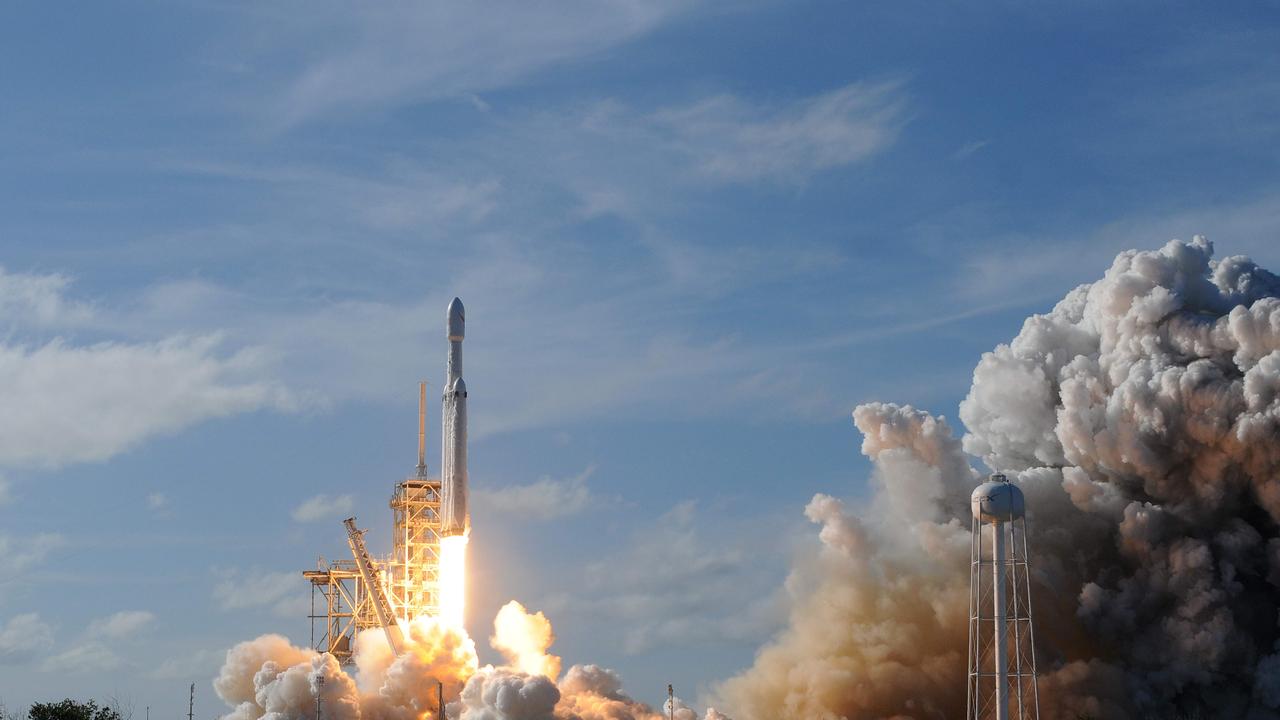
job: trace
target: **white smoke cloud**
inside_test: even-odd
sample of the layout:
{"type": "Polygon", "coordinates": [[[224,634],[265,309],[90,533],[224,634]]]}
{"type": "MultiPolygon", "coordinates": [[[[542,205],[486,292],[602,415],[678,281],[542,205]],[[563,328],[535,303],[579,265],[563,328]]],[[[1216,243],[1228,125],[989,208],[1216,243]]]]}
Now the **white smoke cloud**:
{"type": "MultiPolygon", "coordinates": [[[[311,718],[320,687],[326,716],[366,720],[437,720],[438,686],[443,692],[449,717],[462,720],[660,720],[663,714],[624,695],[617,673],[593,665],[571,667],[560,685],[555,682],[561,660],[548,652],[555,637],[549,621],[541,612],[531,613],[514,600],[502,609],[495,622],[492,644],[509,658],[513,666],[479,666],[474,645],[464,631],[424,616],[404,626],[405,643],[400,656],[394,656],[381,630],[365,630],[358,635],[353,652],[358,675],[354,681],[342,674],[331,656],[295,647],[279,635],[267,635],[233,646],[214,685],[219,696],[233,709],[223,720],[305,720],[311,718]],[[317,674],[326,677],[323,685],[314,681],[317,674]]],[[[674,715],[680,720],[698,720],[692,709],[679,702],[674,715]]],[[[729,720],[725,716],[710,709],[705,720],[729,720]]]]}
{"type": "Polygon", "coordinates": [[[560,699],[560,691],[551,679],[543,675],[533,675],[510,669],[485,666],[468,680],[461,698],[462,713],[461,720],[553,720],[555,708],[560,699]]]}
{"type": "Polygon", "coordinates": [[[494,621],[495,629],[490,644],[504,655],[512,666],[529,675],[543,675],[554,681],[560,674],[561,658],[547,653],[555,638],[550,622],[542,612],[529,613],[521,603],[512,600],[500,609],[494,621]]]}
{"type": "MultiPolygon", "coordinates": [[[[1014,340],[983,356],[959,413],[969,431],[961,446],[993,469],[1015,474],[1028,499],[1042,716],[1049,719],[1201,716],[1219,718],[1280,718],[1280,684],[1273,681],[1280,639],[1280,330],[1280,280],[1241,256],[1212,261],[1212,245],[1198,237],[1151,252],[1122,252],[1101,280],[1074,290],[1048,313],[1030,317],[1014,340]]],[[[813,498],[805,513],[821,526],[822,549],[795,569],[787,585],[794,595],[790,625],[760,652],[753,667],[717,688],[717,694],[740,720],[810,717],[956,717],[963,714],[969,523],[966,499],[977,478],[943,420],[911,408],[875,403],[859,407],[853,415],[875,469],[872,507],[856,515],[825,494],[813,498]]]]}

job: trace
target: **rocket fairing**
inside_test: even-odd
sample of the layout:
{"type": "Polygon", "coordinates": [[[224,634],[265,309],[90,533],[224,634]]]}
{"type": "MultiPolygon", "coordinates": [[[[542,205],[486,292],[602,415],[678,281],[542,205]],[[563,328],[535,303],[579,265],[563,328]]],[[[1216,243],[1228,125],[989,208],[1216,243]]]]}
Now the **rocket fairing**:
{"type": "Polygon", "coordinates": [[[462,301],[455,297],[449,305],[447,313],[447,333],[450,345],[447,363],[447,373],[443,396],[442,421],[441,520],[442,536],[447,537],[467,534],[469,530],[467,456],[467,392],[465,382],[462,378],[462,348],[465,320],[462,301]]]}

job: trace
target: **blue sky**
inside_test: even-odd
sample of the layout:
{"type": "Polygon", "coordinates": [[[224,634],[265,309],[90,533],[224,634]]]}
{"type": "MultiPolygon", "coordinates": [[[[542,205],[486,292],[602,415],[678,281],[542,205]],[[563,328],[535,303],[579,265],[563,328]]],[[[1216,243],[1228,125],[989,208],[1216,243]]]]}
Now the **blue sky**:
{"type": "Polygon", "coordinates": [[[345,552],[340,518],[356,513],[378,552],[387,550],[390,489],[414,464],[416,381],[443,377],[445,303],[456,294],[467,302],[474,511],[471,630],[483,646],[495,608],[513,597],[551,616],[565,660],[617,667],[632,694],[654,701],[673,680],[689,694],[744,667],[780,620],[789,559],[815,536],[800,511],[815,491],[857,498],[867,471],[848,412],[862,400],[906,401],[953,418],[977,358],[1075,285],[1098,277],[1117,251],[1207,233],[1222,255],[1247,253],[1267,267],[1280,266],[1280,27],[1275,3],[920,3],[631,1],[439,3],[429,5],[250,2],[17,3],[0,11],[0,519],[0,696],[11,709],[38,699],[118,695],[163,717],[184,710],[186,683],[197,681],[197,717],[222,711],[208,684],[227,645],[272,630],[306,643],[306,587],[296,571],[345,552]],[[298,506],[322,494],[316,520],[298,506]]]}

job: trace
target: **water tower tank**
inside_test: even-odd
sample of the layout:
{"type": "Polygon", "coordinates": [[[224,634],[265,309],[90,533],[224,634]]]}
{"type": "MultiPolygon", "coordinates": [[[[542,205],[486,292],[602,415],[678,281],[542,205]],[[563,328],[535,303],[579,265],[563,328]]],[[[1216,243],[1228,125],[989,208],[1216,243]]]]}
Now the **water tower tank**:
{"type": "Polygon", "coordinates": [[[994,474],[990,480],[975,488],[971,495],[971,508],[974,518],[982,523],[1007,522],[1022,518],[1025,512],[1025,503],[1023,494],[1018,487],[1008,482],[1003,474],[994,474]]]}

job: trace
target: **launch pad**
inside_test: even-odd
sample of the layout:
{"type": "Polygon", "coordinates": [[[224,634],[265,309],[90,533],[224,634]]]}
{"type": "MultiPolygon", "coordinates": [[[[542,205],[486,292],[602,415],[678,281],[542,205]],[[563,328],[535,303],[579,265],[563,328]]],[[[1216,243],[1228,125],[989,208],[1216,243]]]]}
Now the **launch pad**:
{"type": "Polygon", "coordinates": [[[417,616],[443,616],[441,578],[442,540],[447,535],[465,534],[469,529],[469,513],[467,509],[466,430],[466,389],[462,379],[461,345],[463,337],[462,304],[457,298],[449,305],[447,327],[450,344],[442,417],[442,478],[428,477],[425,455],[426,382],[419,385],[418,463],[414,475],[396,484],[389,505],[393,514],[392,553],[380,559],[369,558],[352,520],[348,524],[353,558],[329,561],[319,556],[316,569],[302,572],[311,585],[311,646],[318,651],[330,653],[344,665],[352,662],[356,635],[365,629],[390,628],[381,616],[389,611],[394,625],[407,624],[417,616]]]}

